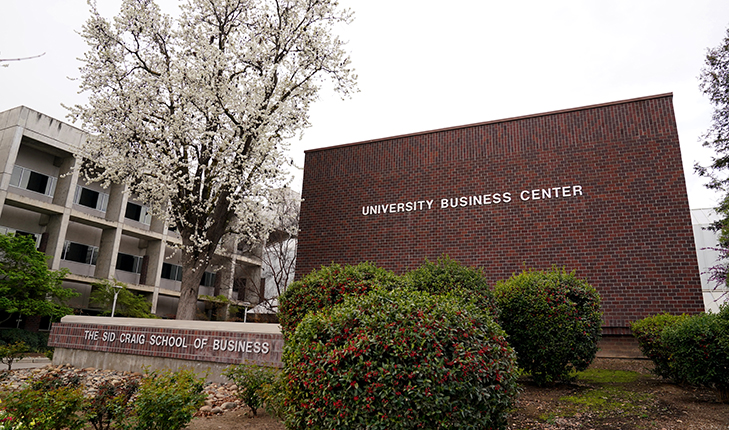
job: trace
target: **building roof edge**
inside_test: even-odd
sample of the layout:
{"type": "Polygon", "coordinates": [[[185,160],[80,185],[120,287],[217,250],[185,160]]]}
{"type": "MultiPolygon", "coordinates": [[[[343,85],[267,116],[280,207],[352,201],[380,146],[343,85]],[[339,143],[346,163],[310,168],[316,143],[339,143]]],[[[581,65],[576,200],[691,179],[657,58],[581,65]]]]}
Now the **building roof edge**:
{"type": "Polygon", "coordinates": [[[603,103],[539,113],[475,123],[429,130],[392,136],[361,141],[305,150],[303,153],[316,152],[339,148],[366,144],[410,137],[455,130],[481,126],[485,125],[502,123],[553,115],[618,105],[648,100],[663,98],[673,98],[673,93],[671,92],[654,95],[603,103]]]}

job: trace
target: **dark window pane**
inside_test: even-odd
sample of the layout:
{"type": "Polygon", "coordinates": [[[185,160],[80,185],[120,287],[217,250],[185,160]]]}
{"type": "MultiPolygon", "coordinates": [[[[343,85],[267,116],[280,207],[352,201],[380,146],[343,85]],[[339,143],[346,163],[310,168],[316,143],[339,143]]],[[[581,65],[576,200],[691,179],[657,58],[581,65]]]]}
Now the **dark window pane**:
{"type": "Polygon", "coordinates": [[[182,281],[182,270],[181,266],[171,264],[167,263],[163,263],[162,269],[161,278],[168,279],[176,281],[182,281]]]}
{"type": "Polygon", "coordinates": [[[49,177],[45,175],[31,171],[30,172],[29,179],[27,189],[33,191],[44,194],[46,192],[46,188],[48,183],[49,177]]]}
{"type": "Polygon", "coordinates": [[[122,253],[118,253],[117,258],[116,269],[119,270],[136,273],[135,263],[137,259],[132,255],[122,253]]]}
{"type": "Polygon", "coordinates": [[[65,260],[78,262],[83,263],[88,263],[89,246],[88,246],[72,242],[68,244],[64,258],[65,260]]]}
{"type": "Polygon", "coordinates": [[[207,272],[205,272],[201,280],[200,284],[201,286],[210,287],[214,286],[215,278],[215,273],[207,272]]]}
{"type": "Polygon", "coordinates": [[[173,279],[171,278],[172,272],[171,274],[172,269],[172,265],[167,263],[163,263],[161,274],[161,278],[168,279],[173,279]]]}
{"type": "Polygon", "coordinates": [[[126,208],[125,214],[125,218],[131,219],[135,221],[140,221],[141,217],[142,210],[142,206],[129,202],[128,201],[126,208]]]}
{"type": "Polygon", "coordinates": [[[81,188],[81,190],[78,203],[81,205],[96,209],[99,196],[98,192],[85,188],[81,188]]]}

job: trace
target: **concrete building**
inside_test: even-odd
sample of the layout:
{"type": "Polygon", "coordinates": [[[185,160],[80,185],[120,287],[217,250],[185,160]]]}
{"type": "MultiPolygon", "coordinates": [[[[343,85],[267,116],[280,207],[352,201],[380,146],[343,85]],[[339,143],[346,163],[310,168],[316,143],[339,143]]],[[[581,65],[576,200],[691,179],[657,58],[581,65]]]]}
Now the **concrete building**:
{"type": "Polygon", "coordinates": [[[692,223],[696,248],[698,264],[701,277],[702,292],[705,310],[717,313],[721,304],[725,303],[729,298],[729,287],[726,285],[717,285],[717,283],[709,280],[708,270],[712,267],[720,263],[720,254],[717,250],[719,241],[718,238],[718,233],[708,228],[720,218],[714,209],[707,208],[691,209],[692,223]]]}
{"type": "MultiPolygon", "coordinates": [[[[17,107],[0,114],[0,231],[34,235],[39,249],[48,255],[50,269],[68,268],[70,272],[65,284],[81,293],[69,305],[92,314],[95,310],[88,304],[93,282],[114,278],[127,284],[132,291],[146,295],[152,303],[152,312],[162,317],[172,317],[176,312],[182,273],[179,254],[174,245],[180,243],[178,234],[168,229],[165,222],[151,215],[145,205],[129,194],[123,185],[113,185],[106,190],[96,183],[86,183],[80,174],[81,162],[73,156],[86,137],[84,131],[26,107],[17,107]]],[[[254,304],[261,276],[260,250],[232,242],[221,245],[221,252],[205,274],[200,289],[200,295],[224,295],[236,302],[254,304]]],[[[206,303],[199,301],[200,313],[206,313],[206,303]]]]}

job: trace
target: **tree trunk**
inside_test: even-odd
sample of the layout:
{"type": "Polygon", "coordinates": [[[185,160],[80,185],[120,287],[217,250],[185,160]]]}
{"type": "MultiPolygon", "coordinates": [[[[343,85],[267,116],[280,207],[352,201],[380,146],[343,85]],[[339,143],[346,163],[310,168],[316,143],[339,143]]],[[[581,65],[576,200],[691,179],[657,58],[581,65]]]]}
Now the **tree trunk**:
{"type": "Polygon", "coordinates": [[[177,312],[176,319],[181,320],[194,320],[197,313],[197,300],[200,283],[208,264],[209,257],[204,259],[204,254],[198,256],[203,258],[196,258],[191,252],[187,251],[187,247],[183,247],[182,252],[182,263],[183,271],[180,295],[177,312]]]}

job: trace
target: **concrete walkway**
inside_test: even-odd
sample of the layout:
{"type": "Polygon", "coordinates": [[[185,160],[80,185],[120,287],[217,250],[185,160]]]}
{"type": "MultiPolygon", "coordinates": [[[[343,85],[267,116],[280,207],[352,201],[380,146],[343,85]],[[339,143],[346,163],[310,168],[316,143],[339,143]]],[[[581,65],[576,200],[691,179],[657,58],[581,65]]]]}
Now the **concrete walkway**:
{"type": "MultiPolygon", "coordinates": [[[[52,363],[49,359],[45,357],[27,357],[15,362],[11,365],[13,370],[18,369],[25,369],[42,367],[52,363]]],[[[0,364],[0,369],[7,370],[7,365],[3,364],[0,364]]]]}

